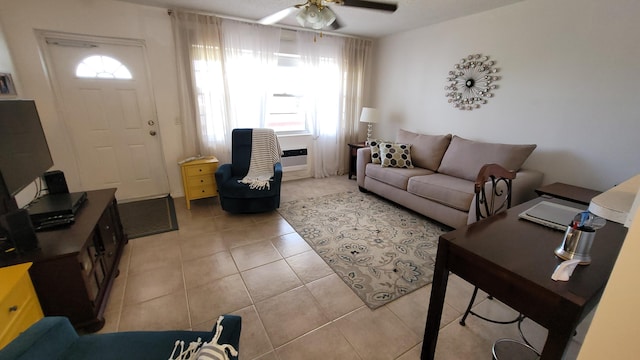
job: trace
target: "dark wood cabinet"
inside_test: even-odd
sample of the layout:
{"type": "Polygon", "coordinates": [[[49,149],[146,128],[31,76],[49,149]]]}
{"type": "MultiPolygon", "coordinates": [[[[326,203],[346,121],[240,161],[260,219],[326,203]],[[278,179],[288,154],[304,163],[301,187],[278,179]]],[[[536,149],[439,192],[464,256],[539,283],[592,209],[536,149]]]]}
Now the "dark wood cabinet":
{"type": "Polygon", "coordinates": [[[119,272],[118,267],[124,246],[128,240],[123,230],[118,211],[115,195],[116,189],[87,191],[87,200],[76,215],[76,223],[67,227],[37,233],[40,248],[27,253],[10,257],[0,258],[0,266],[6,266],[18,263],[34,262],[29,271],[44,314],[48,316],[67,316],[76,328],[91,332],[99,330],[104,324],[104,312],[113,281],[119,272]]]}

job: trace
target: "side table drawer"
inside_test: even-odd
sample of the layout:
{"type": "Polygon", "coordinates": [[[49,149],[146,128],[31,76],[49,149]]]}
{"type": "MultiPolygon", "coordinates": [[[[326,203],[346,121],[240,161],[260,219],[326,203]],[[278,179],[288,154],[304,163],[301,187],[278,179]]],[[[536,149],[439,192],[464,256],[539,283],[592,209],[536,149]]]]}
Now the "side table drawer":
{"type": "Polygon", "coordinates": [[[0,348],[2,348],[27,328],[38,320],[43,317],[43,313],[36,295],[28,273],[24,271],[14,285],[4,298],[0,300],[0,348]]]}
{"type": "Polygon", "coordinates": [[[22,312],[30,297],[33,297],[35,292],[32,286],[30,289],[30,282],[26,272],[13,289],[2,302],[0,305],[0,324],[6,324],[22,312]]]}
{"type": "Polygon", "coordinates": [[[208,174],[214,174],[217,168],[217,163],[213,163],[209,164],[201,164],[197,165],[189,166],[186,167],[186,174],[188,177],[201,175],[208,174]]]}
{"type": "Polygon", "coordinates": [[[7,323],[4,323],[7,327],[0,332],[0,349],[6,345],[44,316],[39,306],[37,299],[31,297],[28,302],[21,307],[17,312],[13,313],[7,323]]]}
{"type": "Polygon", "coordinates": [[[216,193],[217,189],[216,188],[210,185],[206,186],[200,186],[190,187],[188,188],[189,196],[192,199],[198,199],[198,198],[215,196],[218,194],[216,193]]]}
{"type": "Polygon", "coordinates": [[[215,184],[215,180],[213,175],[209,175],[189,177],[188,176],[187,185],[190,187],[206,186],[215,184]]]}

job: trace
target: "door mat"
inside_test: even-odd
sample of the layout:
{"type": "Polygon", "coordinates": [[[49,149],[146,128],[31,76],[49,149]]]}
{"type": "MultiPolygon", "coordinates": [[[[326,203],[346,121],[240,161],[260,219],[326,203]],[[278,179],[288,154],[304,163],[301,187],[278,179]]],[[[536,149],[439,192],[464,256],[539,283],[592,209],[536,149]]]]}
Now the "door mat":
{"type": "Polygon", "coordinates": [[[178,225],[173,198],[169,195],[158,198],[141,200],[118,204],[118,209],[124,230],[130,240],[131,239],[171,231],[178,230],[178,225]]]}

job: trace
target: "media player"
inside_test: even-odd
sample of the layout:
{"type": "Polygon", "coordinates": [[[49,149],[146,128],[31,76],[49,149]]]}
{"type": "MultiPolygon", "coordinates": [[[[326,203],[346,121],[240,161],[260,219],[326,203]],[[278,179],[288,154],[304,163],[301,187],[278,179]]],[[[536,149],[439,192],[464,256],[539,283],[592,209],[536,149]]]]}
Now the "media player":
{"type": "Polygon", "coordinates": [[[48,194],[35,200],[25,207],[29,214],[35,230],[43,230],[54,227],[71,224],[75,221],[75,215],[86,199],[86,192],[75,192],[73,193],[68,193],[48,194]]]}

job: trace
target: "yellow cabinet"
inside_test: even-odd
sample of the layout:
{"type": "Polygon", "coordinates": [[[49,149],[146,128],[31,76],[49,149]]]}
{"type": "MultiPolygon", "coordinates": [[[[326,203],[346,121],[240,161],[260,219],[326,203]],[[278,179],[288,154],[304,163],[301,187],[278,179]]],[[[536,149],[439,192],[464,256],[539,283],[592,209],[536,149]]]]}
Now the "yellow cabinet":
{"type": "Polygon", "coordinates": [[[43,317],[43,313],[28,272],[32,263],[26,263],[7,267],[0,268],[0,349],[5,346],[34,323],[43,317]]]}
{"type": "Polygon", "coordinates": [[[216,157],[212,156],[205,157],[182,163],[181,168],[182,177],[187,209],[190,209],[190,202],[192,200],[217,196],[217,187],[214,175],[218,166],[218,161],[216,157]]]}

